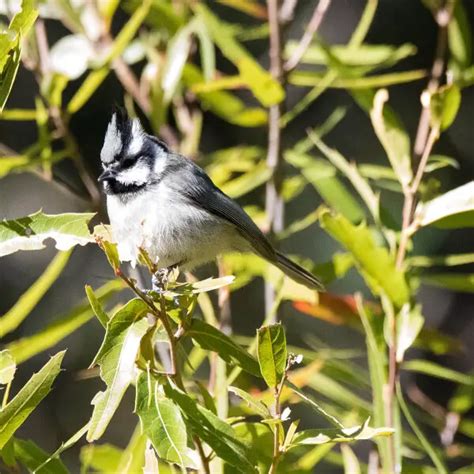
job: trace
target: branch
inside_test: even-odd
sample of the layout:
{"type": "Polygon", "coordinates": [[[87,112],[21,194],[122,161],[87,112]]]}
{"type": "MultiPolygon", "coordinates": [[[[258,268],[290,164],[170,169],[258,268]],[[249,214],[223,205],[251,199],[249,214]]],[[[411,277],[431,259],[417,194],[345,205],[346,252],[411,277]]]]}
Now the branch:
{"type": "Polygon", "coordinates": [[[284,65],[284,70],[288,72],[292,71],[298,65],[312,41],[331,3],[331,0],[319,0],[317,5],[303,35],[293,53],[291,57],[286,62],[284,65]]]}

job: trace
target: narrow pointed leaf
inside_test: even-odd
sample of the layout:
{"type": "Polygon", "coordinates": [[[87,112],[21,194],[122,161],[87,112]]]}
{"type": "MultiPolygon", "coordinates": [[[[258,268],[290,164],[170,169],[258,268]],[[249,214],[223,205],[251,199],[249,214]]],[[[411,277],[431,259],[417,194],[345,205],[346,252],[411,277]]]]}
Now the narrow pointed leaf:
{"type": "Polygon", "coordinates": [[[0,353],[0,384],[6,384],[10,383],[13,379],[16,371],[16,365],[15,360],[10,351],[6,350],[2,350],[0,353]]]}
{"type": "Polygon", "coordinates": [[[258,359],[262,376],[269,387],[275,387],[281,382],[286,368],[287,360],[287,352],[285,331],[281,324],[261,327],[257,332],[258,336],[257,353],[258,351],[258,359]]]}

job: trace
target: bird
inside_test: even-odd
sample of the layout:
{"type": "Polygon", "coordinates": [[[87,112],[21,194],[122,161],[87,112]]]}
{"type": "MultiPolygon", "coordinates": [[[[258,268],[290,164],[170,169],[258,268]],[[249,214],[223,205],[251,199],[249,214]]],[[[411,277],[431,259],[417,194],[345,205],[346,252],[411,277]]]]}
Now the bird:
{"type": "Polygon", "coordinates": [[[138,118],[130,118],[122,108],[113,112],[107,127],[100,157],[103,171],[98,178],[106,195],[106,204],[113,237],[116,242],[120,260],[136,265],[141,250],[145,251],[158,268],[170,270],[177,267],[181,270],[189,270],[214,260],[220,255],[232,252],[249,252],[257,255],[277,267],[291,279],[313,290],[323,291],[323,285],[317,277],[274,248],[268,239],[241,206],[217,187],[203,169],[193,161],[180,154],[173,152],[161,139],[146,133],[138,118]]]}

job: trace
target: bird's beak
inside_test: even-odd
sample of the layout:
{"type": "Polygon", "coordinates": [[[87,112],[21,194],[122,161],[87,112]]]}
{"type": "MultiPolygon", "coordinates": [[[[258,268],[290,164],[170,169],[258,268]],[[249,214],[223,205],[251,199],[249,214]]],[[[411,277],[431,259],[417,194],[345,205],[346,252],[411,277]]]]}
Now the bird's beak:
{"type": "Polygon", "coordinates": [[[110,169],[106,169],[98,178],[98,182],[102,182],[115,179],[117,175],[116,171],[110,169]]]}

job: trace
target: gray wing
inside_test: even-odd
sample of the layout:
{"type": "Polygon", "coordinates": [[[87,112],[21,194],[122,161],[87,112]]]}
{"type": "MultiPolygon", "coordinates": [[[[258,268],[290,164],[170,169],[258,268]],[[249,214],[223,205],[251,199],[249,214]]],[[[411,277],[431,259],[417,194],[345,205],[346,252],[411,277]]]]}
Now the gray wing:
{"type": "Polygon", "coordinates": [[[234,225],[236,229],[250,243],[257,253],[266,259],[272,261],[276,261],[277,257],[276,253],[271,244],[257,226],[243,209],[233,200],[216,187],[212,181],[202,169],[189,160],[183,157],[177,156],[165,171],[169,170],[172,174],[170,178],[174,185],[178,187],[181,194],[185,196],[188,201],[200,208],[203,208],[212,214],[234,225]]]}

